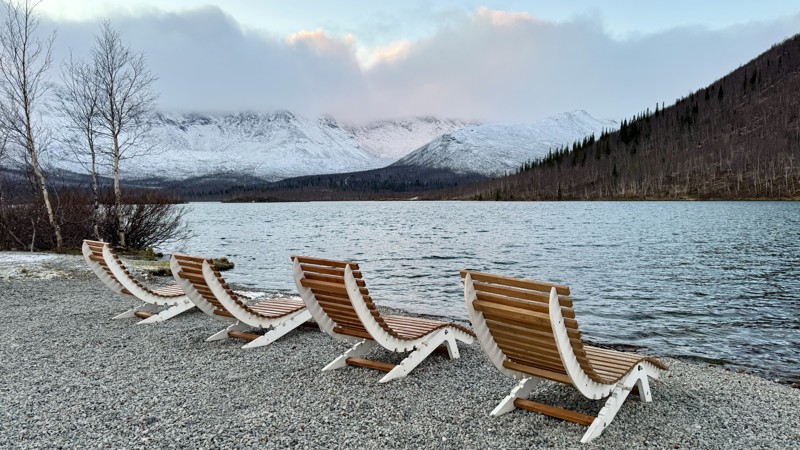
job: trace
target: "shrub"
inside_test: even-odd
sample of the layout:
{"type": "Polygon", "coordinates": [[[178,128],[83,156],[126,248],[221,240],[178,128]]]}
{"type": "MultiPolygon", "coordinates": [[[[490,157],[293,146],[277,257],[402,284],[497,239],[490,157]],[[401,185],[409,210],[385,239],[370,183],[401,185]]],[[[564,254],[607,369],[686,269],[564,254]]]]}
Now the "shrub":
{"type": "MultiPolygon", "coordinates": [[[[170,241],[181,241],[191,234],[184,222],[185,208],[177,203],[174,197],[159,191],[141,190],[126,192],[123,208],[123,223],[128,249],[146,249],[170,241]]],[[[0,249],[35,250],[51,250],[55,248],[55,244],[44,206],[39,198],[14,198],[6,196],[0,204],[0,249]]],[[[65,250],[80,248],[83,239],[95,238],[92,227],[93,203],[90,193],[82,189],[65,188],[54,191],[53,196],[57,219],[61,227],[65,250]]],[[[119,239],[113,195],[110,190],[103,190],[100,196],[100,206],[97,212],[100,238],[114,245],[118,244],[119,239]]]]}

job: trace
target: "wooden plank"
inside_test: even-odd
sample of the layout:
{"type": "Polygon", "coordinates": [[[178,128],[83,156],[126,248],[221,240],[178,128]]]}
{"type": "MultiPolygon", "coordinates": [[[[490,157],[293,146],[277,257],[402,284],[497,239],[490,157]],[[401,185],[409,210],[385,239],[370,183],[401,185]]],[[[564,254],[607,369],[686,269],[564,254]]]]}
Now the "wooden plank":
{"type": "MultiPolygon", "coordinates": [[[[504,297],[510,297],[514,299],[525,300],[529,302],[533,302],[532,307],[539,307],[543,306],[548,307],[549,303],[549,292],[547,293],[510,287],[500,285],[477,282],[472,283],[478,293],[482,292],[500,295],[504,297]]],[[[558,297],[560,305],[562,306],[562,313],[566,317],[574,317],[573,304],[570,296],[560,295],[558,297]]]]}
{"type": "MultiPolygon", "coordinates": [[[[314,280],[323,281],[345,285],[344,276],[329,275],[310,272],[308,273],[304,273],[304,278],[314,280]]],[[[366,285],[365,281],[361,279],[356,279],[357,285],[361,287],[365,287],[366,285]]]]}
{"type": "MultiPolygon", "coordinates": [[[[549,315],[549,305],[493,294],[478,291],[476,294],[478,300],[519,308],[542,314],[549,315]]],[[[564,319],[565,325],[569,328],[577,329],[577,322],[574,318],[575,315],[573,309],[561,307],[562,315],[566,311],[568,315],[564,315],[564,319]]]]}
{"type": "Polygon", "coordinates": [[[549,292],[551,288],[555,287],[558,295],[570,295],[569,287],[562,285],[546,282],[530,280],[526,280],[517,278],[472,271],[464,268],[460,273],[462,278],[466,277],[466,274],[469,273],[473,281],[482,281],[533,290],[545,292],[549,292]]]}
{"type": "Polygon", "coordinates": [[[171,256],[180,261],[186,261],[193,262],[201,264],[205,261],[211,262],[211,259],[207,258],[194,256],[183,254],[177,253],[173,253],[171,256]]]}
{"type": "Polygon", "coordinates": [[[238,331],[229,331],[228,334],[229,337],[242,339],[250,341],[257,339],[262,336],[257,334],[238,331]]]}
{"type": "Polygon", "coordinates": [[[347,290],[345,286],[340,284],[307,279],[306,277],[301,280],[301,285],[305,287],[324,292],[329,292],[347,295],[347,290]]]}
{"type": "Polygon", "coordinates": [[[303,263],[321,266],[328,266],[333,267],[344,268],[349,265],[353,271],[360,269],[357,263],[342,261],[332,260],[320,258],[307,257],[301,256],[291,256],[292,261],[296,259],[303,263]]]}
{"type": "Polygon", "coordinates": [[[518,408],[536,412],[552,417],[565,420],[585,426],[590,426],[596,417],[573,411],[564,409],[527,400],[518,397],[514,402],[514,406],[518,408]]]}
{"type": "Polygon", "coordinates": [[[355,329],[348,327],[342,327],[338,326],[333,329],[335,333],[364,338],[365,339],[373,340],[373,337],[365,330],[361,330],[355,329]]]}
{"type": "Polygon", "coordinates": [[[227,317],[234,317],[231,313],[226,310],[223,309],[219,309],[220,307],[221,308],[221,305],[215,305],[218,309],[217,309],[213,310],[214,314],[227,317]]]}
{"type": "MultiPolygon", "coordinates": [[[[511,328],[512,327],[517,331],[527,331],[539,333],[543,333],[547,335],[552,335],[552,328],[549,323],[546,325],[541,325],[527,322],[517,321],[512,319],[502,318],[496,318],[490,314],[484,313],[484,317],[487,321],[491,321],[502,324],[507,327],[511,328]]],[[[575,329],[567,328],[568,335],[571,341],[579,341],[580,343],[581,336],[579,331],[575,329]]]]}
{"type": "MultiPolygon", "coordinates": [[[[341,276],[343,277],[345,273],[345,270],[341,268],[329,267],[317,266],[306,264],[301,264],[301,269],[304,271],[332,275],[341,276]]],[[[359,271],[353,270],[353,276],[358,279],[362,278],[362,273],[359,271]]]]}
{"type": "Polygon", "coordinates": [[[133,314],[137,317],[144,319],[151,317],[155,314],[143,311],[137,311],[133,314]]]}
{"type": "Polygon", "coordinates": [[[486,301],[478,300],[474,300],[473,305],[475,310],[489,314],[499,318],[514,320],[518,322],[535,324],[541,326],[550,326],[550,319],[549,315],[535,312],[520,308],[497,304],[486,301]]]}
{"type": "Polygon", "coordinates": [[[509,369],[524,373],[559,382],[566,384],[572,384],[572,383],[569,377],[566,373],[560,373],[541,369],[521,364],[515,363],[509,360],[505,360],[502,365],[509,369]]]}
{"type": "Polygon", "coordinates": [[[393,364],[376,361],[359,358],[347,358],[345,362],[349,365],[367,368],[388,372],[395,368],[397,365],[393,364]]]}
{"type": "Polygon", "coordinates": [[[207,285],[206,281],[205,281],[204,277],[193,274],[188,273],[182,270],[178,272],[178,276],[194,283],[198,283],[202,285],[207,285]]]}

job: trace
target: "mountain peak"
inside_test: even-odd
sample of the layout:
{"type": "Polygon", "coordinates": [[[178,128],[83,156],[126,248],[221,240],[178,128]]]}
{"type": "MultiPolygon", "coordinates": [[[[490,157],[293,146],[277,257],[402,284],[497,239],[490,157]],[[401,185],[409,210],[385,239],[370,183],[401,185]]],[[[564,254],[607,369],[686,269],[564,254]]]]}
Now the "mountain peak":
{"type": "Polygon", "coordinates": [[[552,115],[531,124],[509,123],[496,123],[475,125],[445,134],[423,146],[396,162],[396,166],[423,166],[428,168],[449,169],[459,173],[467,173],[472,172],[490,176],[496,176],[515,171],[525,162],[546,156],[550,150],[569,145],[591,134],[599,134],[602,129],[615,127],[617,122],[596,119],[584,110],[577,110],[552,115]]]}

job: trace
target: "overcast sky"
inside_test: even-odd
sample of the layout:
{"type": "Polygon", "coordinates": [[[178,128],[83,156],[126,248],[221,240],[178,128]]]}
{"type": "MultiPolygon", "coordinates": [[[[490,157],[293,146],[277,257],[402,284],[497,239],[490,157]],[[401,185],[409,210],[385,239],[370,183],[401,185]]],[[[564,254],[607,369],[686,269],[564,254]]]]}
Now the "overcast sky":
{"type": "Polygon", "coordinates": [[[528,122],[559,112],[582,108],[600,118],[621,119],[663,101],[667,103],[717,79],[782,40],[800,31],[800,3],[796,1],[710,2],[675,0],[661,3],[630,0],[596,3],[579,0],[568,2],[520,1],[478,2],[462,0],[384,2],[370,1],[267,1],[45,0],[40,6],[45,29],[57,29],[55,56],[57,65],[70,53],[86,55],[102,19],[110,19],[128,43],[144,53],[157,76],[161,110],[208,112],[289,110],[303,114],[329,114],[348,122],[426,115],[479,120],[528,122]]]}

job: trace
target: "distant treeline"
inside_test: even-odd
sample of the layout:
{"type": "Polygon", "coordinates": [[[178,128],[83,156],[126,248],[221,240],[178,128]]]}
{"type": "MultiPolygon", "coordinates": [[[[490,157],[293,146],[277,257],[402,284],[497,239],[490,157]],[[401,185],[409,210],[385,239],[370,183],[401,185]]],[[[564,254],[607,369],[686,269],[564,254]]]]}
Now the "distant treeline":
{"type": "Polygon", "coordinates": [[[307,176],[291,178],[269,183],[250,177],[239,177],[235,183],[227,176],[207,177],[172,183],[167,183],[163,186],[187,200],[207,200],[256,202],[267,201],[369,200],[409,199],[427,192],[448,190],[487,179],[479,174],[461,174],[442,169],[434,169],[412,166],[390,166],[385,168],[359,172],[307,176]]]}
{"type": "Polygon", "coordinates": [[[587,138],[568,147],[553,150],[544,158],[524,164],[517,174],[430,195],[431,198],[453,198],[489,200],[624,199],[767,199],[800,198],[800,34],[772,48],[755,59],[707,87],[678,100],[671,106],[658,105],[622,122],[620,129],[587,138]]]}

